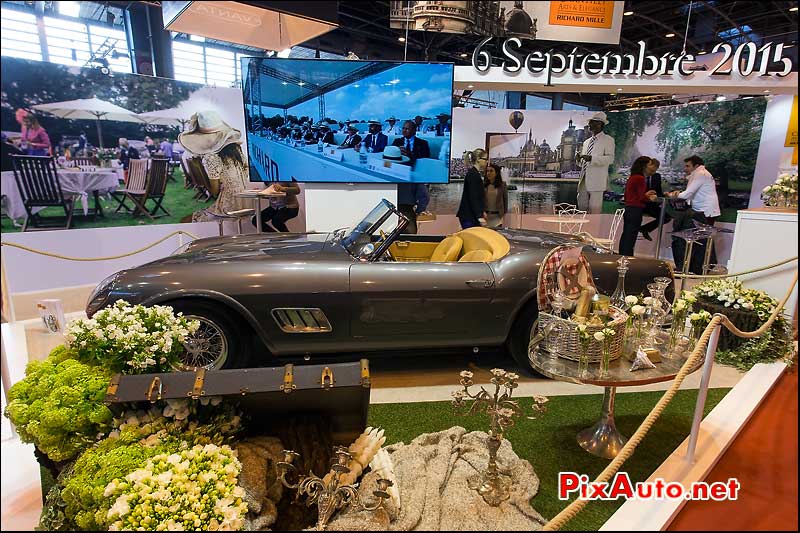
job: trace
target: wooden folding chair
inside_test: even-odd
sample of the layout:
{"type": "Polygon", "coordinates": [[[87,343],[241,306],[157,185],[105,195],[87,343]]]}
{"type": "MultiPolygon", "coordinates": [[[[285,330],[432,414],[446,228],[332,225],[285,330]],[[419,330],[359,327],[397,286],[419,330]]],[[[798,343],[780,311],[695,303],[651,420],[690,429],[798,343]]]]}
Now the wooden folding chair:
{"type": "Polygon", "coordinates": [[[130,213],[139,211],[138,202],[134,199],[145,194],[147,190],[148,170],[148,159],[131,159],[129,163],[127,183],[125,187],[115,191],[111,194],[119,204],[114,212],[119,212],[123,208],[130,213]],[[130,199],[134,205],[129,207],[126,203],[126,199],[130,199]]]}
{"type": "Polygon", "coordinates": [[[148,211],[151,218],[158,218],[165,215],[170,217],[170,214],[162,205],[169,176],[169,160],[165,158],[153,158],[150,163],[149,176],[145,194],[141,199],[141,207],[145,209],[147,200],[152,200],[154,204],[152,210],[148,211]],[[159,210],[164,212],[161,216],[157,214],[159,210]]]}
{"type": "Polygon", "coordinates": [[[202,163],[202,159],[198,157],[194,157],[189,160],[189,166],[192,174],[201,191],[206,197],[206,202],[212,199],[216,199],[216,195],[213,195],[209,177],[202,163]]]}
{"type": "Polygon", "coordinates": [[[76,157],[72,159],[76,167],[93,166],[99,166],[99,161],[96,157],[92,156],[90,157],[76,157]]]}
{"type": "Polygon", "coordinates": [[[32,224],[36,230],[43,229],[69,229],[72,221],[74,206],[74,196],[67,197],[62,190],[57,173],[55,158],[48,156],[36,156],[12,155],[13,168],[15,180],[26,211],[26,218],[22,228],[23,232],[29,230],[28,225],[32,224]],[[64,225],[59,224],[54,225],[55,221],[61,221],[62,217],[46,217],[34,212],[47,207],[62,207],[64,211],[64,225]]]}

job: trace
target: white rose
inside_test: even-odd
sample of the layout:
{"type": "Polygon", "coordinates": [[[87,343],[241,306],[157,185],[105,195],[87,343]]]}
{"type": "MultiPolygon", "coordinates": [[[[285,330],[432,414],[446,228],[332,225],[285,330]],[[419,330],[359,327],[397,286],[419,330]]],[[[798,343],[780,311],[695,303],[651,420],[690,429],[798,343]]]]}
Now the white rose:
{"type": "Polygon", "coordinates": [[[641,305],[635,305],[631,310],[632,313],[636,315],[643,315],[645,312],[645,307],[641,305]]]}
{"type": "Polygon", "coordinates": [[[638,297],[631,295],[625,297],[625,303],[629,306],[635,305],[638,301],[638,297]]]}
{"type": "Polygon", "coordinates": [[[601,332],[597,332],[592,336],[598,341],[603,341],[605,337],[603,333],[601,332]]]}

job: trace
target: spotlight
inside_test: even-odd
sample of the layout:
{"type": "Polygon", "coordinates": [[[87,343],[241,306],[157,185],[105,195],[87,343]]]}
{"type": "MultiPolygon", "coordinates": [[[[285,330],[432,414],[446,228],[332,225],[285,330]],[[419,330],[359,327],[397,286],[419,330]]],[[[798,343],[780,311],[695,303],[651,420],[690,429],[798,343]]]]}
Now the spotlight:
{"type": "Polygon", "coordinates": [[[617,88],[617,90],[618,92],[623,91],[623,88],[617,88]]]}
{"type": "Polygon", "coordinates": [[[401,37],[403,36],[399,37],[398,36],[398,41],[400,42],[404,42],[406,41],[405,37],[401,37]]]}
{"type": "Polygon", "coordinates": [[[468,57],[468,54],[466,53],[462,53],[461,52],[460,57],[464,58],[468,57]]]}
{"type": "Polygon", "coordinates": [[[675,37],[675,34],[673,33],[667,33],[665,36],[665,37],[670,38],[675,37]]]}
{"type": "Polygon", "coordinates": [[[701,52],[700,50],[697,54],[699,57],[699,55],[703,55],[707,54],[707,51],[703,50],[701,52]]]}
{"type": "Polygon", "coordinates": [[[626,11],[622,13],[624,14],[622,15],[626,16],[630,16],[634,14],[634,12],[632,11],[626,11]]]}
{"type": "Polygon", "coordinates": [[[790,13],[791,12],[796,12],[798,11],[798,7],[796,6],[789,8],[790,13]]]}
{"type": "Polygon", "coordinates": [[[721,102],[726,100],[726,96],[722,95],[720,95],[716,97],[716,101],[721,102]]]}

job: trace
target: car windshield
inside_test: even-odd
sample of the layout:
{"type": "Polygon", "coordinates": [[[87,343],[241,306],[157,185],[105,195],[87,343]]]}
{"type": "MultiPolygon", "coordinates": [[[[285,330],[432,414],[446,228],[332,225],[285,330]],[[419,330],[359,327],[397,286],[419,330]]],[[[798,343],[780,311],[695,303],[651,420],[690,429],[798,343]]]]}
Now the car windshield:
{"type": "Polygon", "coordinates": [[[381,227],[392,214],[397,212],[391,203],[384,199],[343,239],[342,244],[352,256],[356,257],[360,256],[362,247],[372,241],[372,236],[379,231],[381,227]]]}

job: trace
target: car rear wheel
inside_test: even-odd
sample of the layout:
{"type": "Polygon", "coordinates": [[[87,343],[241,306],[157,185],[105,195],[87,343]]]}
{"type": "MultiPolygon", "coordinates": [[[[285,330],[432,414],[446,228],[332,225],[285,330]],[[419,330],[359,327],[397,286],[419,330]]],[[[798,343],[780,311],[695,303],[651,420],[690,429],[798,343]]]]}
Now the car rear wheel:
{"type": "Polygon", "coordinates": [[[508,338],[507,347],[510,354],[526,375],[537,377],[544,377],[534,370],[530,362],[528,351],[530,342],[533,336],[538,318],[538,307],[535,300],[528,303],[519,314],[513,325],[508,338]]]}
{"type": "Polygon", "coordinates": [[[247,367],[250,360],[251,346],[250,338],[232,319],[226,308],[220,305],[202,301],[179,301],[171,304],[176,313],[182,312],[185,318],[198,321],[200,325],[197,331],[188,337],[184,343],[185,351],[180,355],[177,370],[185,371],[200,368],[212,370],[247,367]]]}

